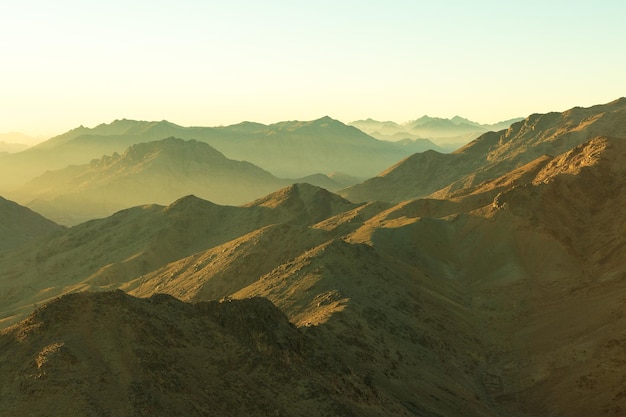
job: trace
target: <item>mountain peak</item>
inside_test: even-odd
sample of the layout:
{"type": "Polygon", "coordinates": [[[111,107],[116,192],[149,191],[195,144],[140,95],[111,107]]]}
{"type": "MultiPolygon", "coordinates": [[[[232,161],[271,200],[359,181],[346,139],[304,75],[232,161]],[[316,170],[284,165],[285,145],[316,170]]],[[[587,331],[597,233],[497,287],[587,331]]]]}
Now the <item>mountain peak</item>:
{"type": "Polygon", "coordinates": [[[206,143],[197,141],[192,139],[188,140],[173,137],[169,137],[158,141],[139,143],[129,147],[124,154],[124,157],[134,161],[145,159],[150,159],[166,155],[178,159],[184,159],[187,163],[190,160],[197,160],[206,163],[210,161],[225,161],[227,158],[220,152],[206,143]]]}
{"type": "Polygon", "coordinates": [[[275,208],[284,205],[288,205],[296,201],[307,205],[322,200],[333,199],[350,204],[348,201],[337,195],[330,192],[323,188],[306,183],[294,183],[249,204],[252,206],[258,206],[275,208]]]}
{"type": "Polygon", "coordinates": [[[453,123],[458,125],[463,124],[465,124],[475,126],[480,126],[480,124],[472,121],[466,118],[461,117],[461,116],[456,115],[451,119],[450,119],[453,123]]]}
{"type": "Polygon", "coordinates": [[[296,183],[275,192],[246,205],[246,207],[263,207],[285,211],[291,213],[292,217],[291,221],[300,224],[313,224],[339,213],[358,206],[340,196],[330,192],[325,189],[305,183],[296,183]]]}
{"type": "Polygon", "coordinates": [[[314,124],[325,125],[348,126],[342,122],[327,115],[313,121],[314,124]]]}
{"type": "Polygon", "coordinates": [[[164,212],[169,214],[178,213],[186,213],[199,211],[210,210],[220,206],[218,205],[206,200],[200,198],[192,194],[179,198],[168,206],[164,208],[164,212]]]}

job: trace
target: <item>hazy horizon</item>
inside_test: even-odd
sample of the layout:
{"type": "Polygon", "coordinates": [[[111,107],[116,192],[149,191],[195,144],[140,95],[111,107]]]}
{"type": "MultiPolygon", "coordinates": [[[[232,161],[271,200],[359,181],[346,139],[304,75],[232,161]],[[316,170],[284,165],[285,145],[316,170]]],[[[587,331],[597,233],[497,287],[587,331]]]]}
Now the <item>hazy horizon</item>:
{"type": "Polygon", "coordinates": [[[199,1],[122,2],[118,0],[105,3],[31,0],[5,6],[0,17],[0,35],[12,41],[0,45],[4,65],[0,70],[2,86],[0,133],[20,131],[31,136],[54,136],[81,125],[91,127],[117,119],[166,120],[185,126],[219,126],[251,121],[269,124],[286,120],[312,120],[328,115],[345,123],[367,118],[402,122],[426,115],[447,118],[458,115],[485,125],[538,112],[561,111],[574,107],[605,103],[625,95],[626,56],[620,53],[626,29],[621,21],[626,5],[605,1],[582,5],[559,1],[548,4],[532,1],[514,5],[483,1],[470,5],[460,1],[429,3],[403,1],[338,4],[324,1],[313,4],[239,1],[210,5],[199,1]]]}
{"type": "MultiPolygon", "coordinates": [[[[373,120],[379,122],[395,122],[401,124],[412,122],[423,117],[427,117],[435,119],[452,120],[453,117],[461,117],[472,122],[478,123],[485,126],[502,122],[514,119],[501,120],[491,123],[484,123],[466,118],[462,115],[456,115],[448,117],[443,117],[432,114],[424,114],[409,120],[377,120],[370,117],[366,117],[349,121],[345,120],[340,120],[330,115],[324,115],[308,120],[279,120],[268,122],[260,122],[256,120],[243,120],[225,125],[225,124],[209,126],[191,125],[183,125],[166,119],[158,120],[140,120],[123,117],[112,120],[104,121],[88,126],[78,124],[63,131],[55,132],[45,135],[32,136],[26,133],[20,131],[0,132],[0,143],[8,143],[23,144],[31,146],[44,142],[56,136],[61,135],[75,128],[84,127],[89,129],[93,129],[103,124],[111,124],[121,120],[131,120],[139,122],[166,122],[173,123],[182,127],[205,127],[209,128],[216,127],[227,127],[247,122],[260,123],[268,126],[274,124],[284,122],[309,122],[320,119],[324,117],[330,117],[346,125],[349,125],[354,122],[365,120],[373,120]]],[[[391,141],[395,141],[400,139],[386,139],[391,141]]],[[[364,133],[369,134],[366,130],[364,133]]]]}

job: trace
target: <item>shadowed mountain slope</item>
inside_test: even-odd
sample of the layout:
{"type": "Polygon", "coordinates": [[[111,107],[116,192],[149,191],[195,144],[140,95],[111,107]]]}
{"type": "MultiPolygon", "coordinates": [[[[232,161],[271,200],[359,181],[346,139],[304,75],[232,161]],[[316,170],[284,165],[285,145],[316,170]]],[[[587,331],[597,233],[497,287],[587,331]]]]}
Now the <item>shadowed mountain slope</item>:
{"type": "Polygon", "coordinates": [[[608,136],[626,138],[626,128],[623,121],[626,117],[626,99],[619,99],[611,103],[585,108],[577,107],[562,113],[534,114],[522,121],[513,124],[508,130],[486,133],[464,147],[451,154],[438,155],[431,152],[413,155],[375,177],[341,191],[341,195],[353,201],[366,201],[381,200],[397,202],[426,196],[447,186],[450,192],[460,189],[476,186],[482,182],[495,179],[544,155],[557,155],[567,151],[597,136],[608,136]]]}
{"type": "Polygon", "coordinates": [[[14,248],[22,245],[32,240],[52,233],[61,230],[62,227],[34,212],[29,209],[18,204],[0,197],[0,250],[5,250],[14,248]]]}

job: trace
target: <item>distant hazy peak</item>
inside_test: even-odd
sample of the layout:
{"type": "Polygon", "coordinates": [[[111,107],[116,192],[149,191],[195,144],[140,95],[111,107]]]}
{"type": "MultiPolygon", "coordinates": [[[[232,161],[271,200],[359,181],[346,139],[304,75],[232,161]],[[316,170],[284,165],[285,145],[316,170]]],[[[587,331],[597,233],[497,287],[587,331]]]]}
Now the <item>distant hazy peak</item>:
{"type": "Polygon", "coordinates": [[[177,151],[182,152],[187,150],[195,152],[197,157],[201,157],[205,159],[209,156],[216,159],[227,159],[223,154],[208,144],[204,142],[197,141],[193,139],[185,140],[173,137],[169,137],[164,139],[156,141],[140,143],[130,146],[124,153],[123,157],[127,158],[136,159],[145,158],[148,154],[165,153],[169,153],[175,156],[177,151]]]}
{"type": "Polygon", "coordinates": [[[453,123],[458,124],[467,124],[479,126],[480,124],[476,122],[470,120],[457,115],[450,119],[453,123]]]}

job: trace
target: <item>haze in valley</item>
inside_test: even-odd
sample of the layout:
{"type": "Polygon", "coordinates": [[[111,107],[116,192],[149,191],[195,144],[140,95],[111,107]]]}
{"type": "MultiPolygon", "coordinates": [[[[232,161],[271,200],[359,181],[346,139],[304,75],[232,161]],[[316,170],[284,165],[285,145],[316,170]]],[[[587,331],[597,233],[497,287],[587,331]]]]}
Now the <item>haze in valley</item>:
{"type": "MultiPolygon", "coordinates": [[[[242,206],[221,205],[190,195],[166,205],[142,205],[66,228],[10,201],[2,201],[3,234],[21,237],[6,241],[0,258],[1,372],[10,377],[0,392],[5,415],[54,409],[61,415],[99,412],[203,415],[217,410],[225,415],[264,414],[273,409],[284,415],[442,415],[511,416],[618,414],[626,408],[619,378],[623,375],[624,293],[626,233],[624,190],[626,98],[606,104],[556,113],[534,115],[499,132],[488,132],[450,155],[430,150],[407,157],[377,176],[339,191],[345,197],[306,183],[292,184],[242,206]]],[[[172,138],[130,146],[128,155],[173,146],[191,168],[199,160],[231,162],[205,143],[172,138]]],[[[92,162],[96,166],[125,160],[121,156],[92,162]]],[[[165,185],[169,176],[159,171],[153,174],[165,185]]]]}
{"type": "Polygon", "coordinates": [[[0,359],[0,417],[29,415],[156,416],[263,416],[578,417],[626,415],[626,104],[623,5],[606,1],[589,4],[522,2],[513,3],[317,2],[311,4],[238,1],[219,4],[188,0],[87,3],[35,0],[7,5],[0,14],[0,55],[0,359]]]}

